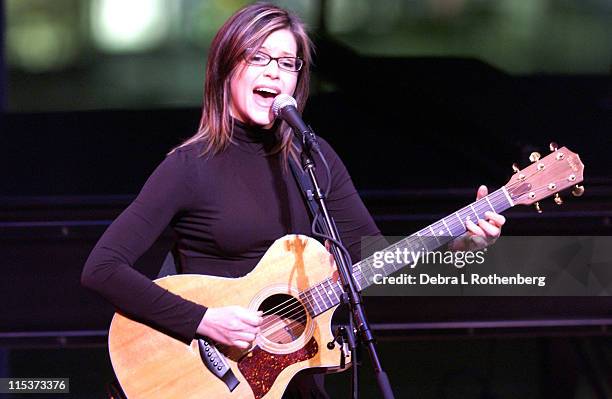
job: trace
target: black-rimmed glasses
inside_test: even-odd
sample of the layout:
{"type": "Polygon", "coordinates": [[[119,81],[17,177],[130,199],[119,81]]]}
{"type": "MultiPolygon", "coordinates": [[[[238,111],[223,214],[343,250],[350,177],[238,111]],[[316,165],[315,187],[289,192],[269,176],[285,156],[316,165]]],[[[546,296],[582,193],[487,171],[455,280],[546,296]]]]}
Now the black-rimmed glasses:
{"type": "Polygon", "coordinates": [[[273,57],[261,51],[257,51],[253,53],[246,53],[245,58],[246,62],[252,65],[261,66],[267,66],[272,60],[276,61],[279,68],[290,72],[296,72],[300,71],[305,61],[297,57],[273,57]]]}

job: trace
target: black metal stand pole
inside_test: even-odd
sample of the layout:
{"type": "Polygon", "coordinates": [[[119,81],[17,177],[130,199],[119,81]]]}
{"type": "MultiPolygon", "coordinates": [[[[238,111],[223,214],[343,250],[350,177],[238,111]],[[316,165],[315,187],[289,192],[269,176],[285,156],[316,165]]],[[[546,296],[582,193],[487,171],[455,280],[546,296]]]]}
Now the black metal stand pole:
{"type": "MultiPolygon", "coordinates": [[[[315,174],[315,166],[311,152],[312,143],[303,139],[301,159],[303,169],[310,177],[314,190],[314,196],[319,206],[320,213],[324,220],[324,233],[333,239],[330,249],[334,257],[344,291],[344,299],[348,305],[354,327],[357,332],[358,342],[364,345],[367,349],[376,374],[377,381],[383,398],[390,399],[394,397],[387,374],[382,368],[375,346],[374,338],[366,317],[359,292],[355,287],[352,271],[352,263],[333,241],[342,243],[334,222],[328,212],[325,200],[325,195],[321,190],[315,174]]],[[[354,387],[353,395],[357,398],[357,387],[354,387]]],[[[357,376],[355,373],[353,381],[358,382],[357,376]]],[[[355,368],[356,364],[355,359],[351,359],[355,368]]],[[[352,357],[356,354],[357,350],[353,350],[352,357]]]]}

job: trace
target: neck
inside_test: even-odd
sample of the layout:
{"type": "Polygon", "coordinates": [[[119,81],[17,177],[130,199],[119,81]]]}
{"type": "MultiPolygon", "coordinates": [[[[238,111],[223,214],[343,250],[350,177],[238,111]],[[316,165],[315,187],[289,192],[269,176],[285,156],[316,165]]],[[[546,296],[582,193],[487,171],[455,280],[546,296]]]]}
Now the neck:
{"type": "MultiPolygon", "coordinates": [[[[506,189],[502,187],[496,191],[443,218],[390,246],[381,251],[394,253],[399,252],[412,254],[407,263],[384,263],[379,266],[374,254],[353,265],[353,276],[357,288],[361,291],[374,283],[374,278],[378,280],[414,263],[416,254],[433,251],[445,245],[454,239],[466,233],[465,220],[477,221],[485,218],[485,212],[490,211],[501,213],[514,205],[506,189]]],[[[300,298],[310,313],[314,317],[339,304],[343,289],[339,282],[329,278],[300,293],[300,298]]]]}
{"type": "Polygon", "coordinates": [[[261,126],[253,125],[247,125],[237,119],[233,119],[232,142],[242,149],[252,153],[270,154],[274,153],[279,142],[277,133],[277,129],[265,129],[261,126]]]}

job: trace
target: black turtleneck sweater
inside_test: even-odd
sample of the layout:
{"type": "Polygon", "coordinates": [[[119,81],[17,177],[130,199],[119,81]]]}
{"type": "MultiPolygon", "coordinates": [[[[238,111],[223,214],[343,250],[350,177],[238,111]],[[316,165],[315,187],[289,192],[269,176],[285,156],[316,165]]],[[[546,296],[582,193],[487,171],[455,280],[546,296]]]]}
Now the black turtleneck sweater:
{"type": "MultiPolygon", "coordinates": [[[[103,234],[87,260],[82,276],[83,284],[101,294],[121,311],[155,327],[161,328],[187,343],[193,339],[206,307],[184,299],[163,289],[133,268],[134,263],[155,241],[168,225],[176,232],[181,272],[229,277],[243,276],[254,268],[267,249],[277,239],[289,233],[311,235],[311,220],[308,209],[289,168],[283,168],[281,154],[268,155],[276,142],[275,133],[268,130],[248,128],[240,123],[235,123],[232,144],[220,154],[202,156],[203,144],[193,144],[178,149],[166,157],[149,178],[137,197],[103,234]]],[[[329,210],[354,261],[360,260],[360,241],[363,236],[372,236],[380,233],[358,195],[343,163],[327,143],[321,139],[321,148],[330,166],[332,179],[328,202],[329,210]]],[[[328,182],[321,163],[316,157],[318,180],[324,188],[328,182]]]]}

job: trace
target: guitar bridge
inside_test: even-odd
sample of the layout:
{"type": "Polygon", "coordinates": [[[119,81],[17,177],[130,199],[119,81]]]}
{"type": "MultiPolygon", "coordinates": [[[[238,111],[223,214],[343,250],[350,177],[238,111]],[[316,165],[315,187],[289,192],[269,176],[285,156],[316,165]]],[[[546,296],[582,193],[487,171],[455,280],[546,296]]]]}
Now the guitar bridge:
{"type": "Polygon", "coordinates": [[[198,346],[200,355],[203,362],[209,371],[218,378],[225,383],[231,393],[237,386],[240,382],[235,376],[224,356],[213,344],[203,339],[198,339],[198,346]]]}

